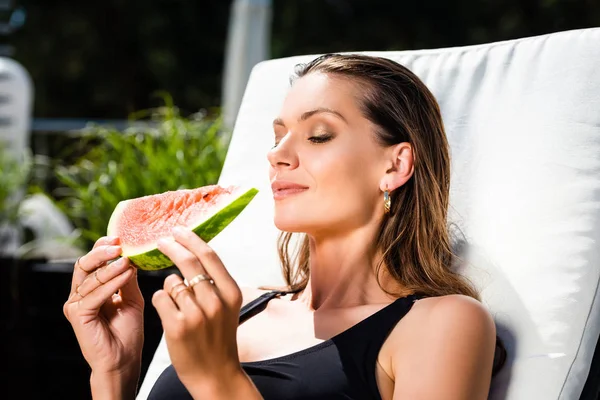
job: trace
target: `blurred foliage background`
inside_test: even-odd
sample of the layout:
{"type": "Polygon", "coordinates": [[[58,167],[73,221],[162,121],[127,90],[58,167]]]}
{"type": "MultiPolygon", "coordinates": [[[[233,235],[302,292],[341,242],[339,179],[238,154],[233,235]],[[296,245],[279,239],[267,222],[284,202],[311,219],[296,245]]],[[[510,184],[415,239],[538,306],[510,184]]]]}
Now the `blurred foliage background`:
{"type": "MultiPolygon", "coordinates": [[[[11,35],[0,38],[0,45],[12,46],[12,56],[29,71],[34,83],[34,118],[109,119],[139,119],[153,123],[138,129],[119,130],[95,126],[79,133],[33,132],[32,151],[48,156],[42,163],[36,163],[29,187],[48,193],[81,233],[83,249],[105,232],[108,219],[118,200],[167,191],[216,183],[221,170],[230,135],[223,130],[219,115],[226,44],[232,0],[109,0],[82,2],[62,0],[14,0],[13,5],[26,11],[26,23],[11,35]]],[[[581,28],[600,26],[600,0],[450,0],[431,2],[404,2],[392,0],[272,0],[271,58],[342,51],[422,49],[479,44],[581,28]]]]}
{"type": "MultiPolygon", "coordinates": [[[[21,199],[18,193],[29,182],[32,163],[31,156],[28,152],[24,154],[15,154],[7,149],[4,143],[0,140],[0,222],[14,223],[18,221],[19,207],[19,202],[21,199]]],[[[2,243],[2,238],[0,233],[0,246],[2,243]]]]}
{"type": "MultiPolygon", "coordinates": [[[[130,113],[159,105],[150,94],[157,90],[169,91],[182,111],[193,112],[199,109],[219,106],[224,53],[231,0],[127,0],[111,0],[76,2],[65,0],[16,0],[16,5],[24,7],[27,13],[26,24],[9,39],[15,50],[14,57],[29,70],[35,85],[35,117],[123,118],[130,113]]],[[[419,49],[476,44],[600,25],[600,0],[455,0],[433,1],[358,0],[273,0],[271,58],[295,55],[339,51],[419,49]]]]}
{"type": "Polygon", "coordinates": [[[53,193],[58,200],[57,205],[81,231],[80,247],[91,248],[96,240],[106,234],[107,223],[119,201],[172,190],[189,189],[216,183],[223,165],[230,137],[222,128],[219,117],[208,117],[202,113],[186,116],[182,116],[169,97],[165,97],[164,106],[136,114],[143,118],[147,113],[155,124],[142,128],[133,127],[122,131],[108,127],[92,126],[71,136],[75,145],[67,148],[67,152],[80,152],[84,153],[70,166],[54,161],[53,169],[59,182],[58,188],[53,193]]]}

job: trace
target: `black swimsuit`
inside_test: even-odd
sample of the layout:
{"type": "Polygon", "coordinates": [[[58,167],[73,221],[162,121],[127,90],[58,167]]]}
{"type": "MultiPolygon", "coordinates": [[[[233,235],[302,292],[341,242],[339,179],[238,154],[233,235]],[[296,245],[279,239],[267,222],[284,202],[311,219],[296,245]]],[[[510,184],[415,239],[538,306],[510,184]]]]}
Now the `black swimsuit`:
{"type": "MultiPolygon", "coordinates": [[[[288,355],[261,361],[240,363],[265,400],[297,400],[372,399],[381,400],[376,380],[376,361],[381,347],[391,331],[419,297],[414,294],[397,299],[392,303],[341,333],[321,343],[288,355]]],[[[148,400],[181,399],[192,399],[171,365],[165,369],[156,382],[149,395],[148,400]]],[[[281,292],[270,292],[245,306],[240,314],[240,322],[261,311],[270,299],[277,296],[281,292]]]]}

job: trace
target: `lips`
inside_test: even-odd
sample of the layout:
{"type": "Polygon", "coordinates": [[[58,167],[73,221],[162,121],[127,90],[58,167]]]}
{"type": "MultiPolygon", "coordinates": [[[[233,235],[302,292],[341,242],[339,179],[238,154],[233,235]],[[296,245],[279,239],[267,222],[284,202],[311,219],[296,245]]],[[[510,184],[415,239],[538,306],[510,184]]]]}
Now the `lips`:
{"type": "Polygon", "coordinates": [[[292,189],[307,189],[307,187],[293,182],[287,181],[278,180],[273,182],[271,186],[273,191],[285,190],[292,189]]]}
{"type": "Polygon", "coordinates": [[[289,181],[278,180],[273,182],[271,186],[273,193],[275,199],[280,199],[304,192],[308,189],[308,187],[289,181]]]}

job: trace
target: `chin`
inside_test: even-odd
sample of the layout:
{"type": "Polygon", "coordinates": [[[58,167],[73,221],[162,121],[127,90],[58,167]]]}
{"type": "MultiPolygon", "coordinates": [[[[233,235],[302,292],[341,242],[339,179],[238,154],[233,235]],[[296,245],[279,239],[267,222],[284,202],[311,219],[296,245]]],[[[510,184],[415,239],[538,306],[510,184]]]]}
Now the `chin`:
{"type": "Polygon", "coordinates": [[[320,235],[326,232],[332,232],[331,227],[336,225],[336,220],[332,219],[327,219],[324,217],[319,218],[318,215],[296,214],[287,215],[282,213],[279,216],[276,211],[274,219],[274,224],[278,230],[285,232],[296,233],[304,233],[310,236],[320,235]]]}
{"type": "Polygon", "coordinates": [[[303,233],[307,231],[307,227],[306,223],[307,221],[303,218],[301,219],[293,217],[279,217],[275,216],[274,221],[275,227],[281,231],[296,233],[303,233]]]}
{"type": "Polygon", "coordinates": [[[296,233],[302,233],[313,234],[317,232],[321,232],[334,225],[338,222],[337,215],[332,215],[329,205],[324,205],[317,202],[298,201],[295,199],[288,199],[274,203],[274,224],[280,231],[296,233]]]}

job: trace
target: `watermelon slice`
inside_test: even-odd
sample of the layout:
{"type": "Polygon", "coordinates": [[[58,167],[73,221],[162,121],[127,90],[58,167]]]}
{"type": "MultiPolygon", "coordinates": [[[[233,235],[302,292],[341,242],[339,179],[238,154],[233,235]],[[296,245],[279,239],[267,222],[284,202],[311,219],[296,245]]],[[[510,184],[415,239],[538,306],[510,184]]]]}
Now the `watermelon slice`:
{"type": "Polygon", "coordinates": [[[159,270],[172,266],[173,262],[157,249],[157,239],[167,237],[172,237],[171,228],[175,226],[184,226],[192,230],[206,242],[210,241],[241,213],[258,192],[255,188],[244,189],[238,186],[222,187],[217,184],[194,189],[178,190],[121,201],[112,213],[107,230],[108,236],[118,236],[121,242],[122,256],[127,257],[141,270],[159,270]]]}

